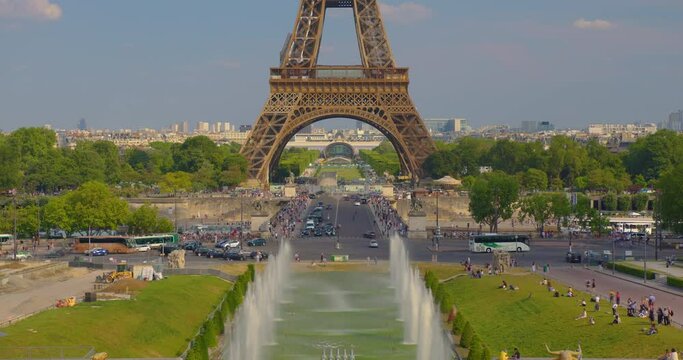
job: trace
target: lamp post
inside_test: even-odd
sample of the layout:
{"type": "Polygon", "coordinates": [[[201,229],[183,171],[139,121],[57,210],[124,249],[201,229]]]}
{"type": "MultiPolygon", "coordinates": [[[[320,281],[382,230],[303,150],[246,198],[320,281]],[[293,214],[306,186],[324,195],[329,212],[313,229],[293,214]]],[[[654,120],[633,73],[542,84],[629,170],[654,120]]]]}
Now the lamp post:
{"type": "Polygon", "coordinates": [[[16,196],[17,196],[16,192],[14,192],[13,197],[13,208],[14,212],[13,227],[13,235],[14,241],[13,254],[13,258],[16,262],[17,257],[18,247],[17,226],[17,201],[16,196]]]}
{"type": "Polygon", "coordinates": [[[647,240],[645,240],[644,243],[644,255],[643,259],[644,265],[644,283],[648,282],[647,281],[647,240]]]}
{"type": "Polygon", "coordinates": [[[436,227],[433,239],[433,245],[436,251],[440,250],[439,249],[441,234],[440,226],[439,221],[439,191],[437,191],[436,194],[436,227]]]}
{"type": "Polygon", "coordinates": [[[616,274],[615,273],[615,245],[616,239],[613,238],[612,241],[612,275],[616,274]]]}

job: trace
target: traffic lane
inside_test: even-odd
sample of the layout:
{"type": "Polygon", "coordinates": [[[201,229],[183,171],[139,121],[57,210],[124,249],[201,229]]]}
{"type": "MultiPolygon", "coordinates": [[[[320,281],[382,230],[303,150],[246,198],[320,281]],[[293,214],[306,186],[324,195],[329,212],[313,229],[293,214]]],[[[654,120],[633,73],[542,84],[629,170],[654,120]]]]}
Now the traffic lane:
{"type": "MultiPolygon", "coordinates": [[[[647,287],[642,284],[625,280],[578,266],[579,267],[567,267],[551,269],[548,275],[565,284],[570,285],[577,289],[587,290],[585,284],[587,280],[595,279],[596,286],[595,289],[587,289],[592,294],[598,294],[605,299],[609,299],[609,293],[619,291],[621,298],[621,305],[626,306],[628,297],[639,303],[642,298],[651,295],[655,295],[655,307],[669,307],[673,309],[675,314],[679,314],[683,313],[683,297],[647,287]]],[[[638,281],[635,277],[633,280],[638,281]]]]}
{"type": "Polygon", "coordinates": [[[379,229],[373,216],[368,206],[366,205],[356,206],[350,201],[341,201],[340,205],[338,221],[341,226],[340,236],[345,237],[350,237],[363,238],[364,234],[370,231],[374,231],[379,237],[379,229]]]}

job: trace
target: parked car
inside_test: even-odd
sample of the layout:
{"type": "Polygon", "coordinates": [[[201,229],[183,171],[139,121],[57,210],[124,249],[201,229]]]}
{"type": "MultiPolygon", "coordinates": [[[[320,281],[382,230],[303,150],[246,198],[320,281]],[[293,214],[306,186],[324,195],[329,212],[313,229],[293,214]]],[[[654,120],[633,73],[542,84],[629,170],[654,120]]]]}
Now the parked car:
{"type": "Polygon", "coordinates": [[[364,236],[366,238],[372,239],[376,238],[376,236],[375,232],[371,231],[364,233],[363,237],[364,236]]]}
{"type": "Polygon", "coordinates": [[[369,246],[371,248],[378,248],[379,246],[378,241],[373,239],[373,240],[370,241],[369,246]]]}
{"type": "Polygon", "coordinates": [[[362,204],[358,201],[355,201],[354,204],[354,206],[359,206],[362,204]]]}
{"type": "Polygon", "coordinates": [[[59,258],[63,257],[67,255],[67,250],[65,249],[58,249],[50,252],[45,255],[45,258],[50,259],[59,258]]]}
{"type": "Polygon", "coordinates": [[[566,257],[566,262],[571,263],[581,263],[582,261],[582,257],[580,253],[572,252],[567,252],[566,257]]]}
{"type": "Polygon", "coordinates": [[[200,247],[194,251],[195,255],[200,256],[206,256],[211,249],[206,247],[200,247]]]}
{"type": "Polygon", "coordinates": [[[169,244],[163,244],[159,249],[159,250],[161,254],[167,255],[174,251],[182,248],[180,245],[171,243],[167,243],[169,244]]]}
{"type": "Polygon", "coordinates": [[[314,236],[319,237],[323,236],[323,229],[320,228],[316,228],[314,231],[314,236]]]}
{"type": "Polygon", "coordinates": [[[199,247],[201,247],[201,243],[198,241],[194,241],[190,242],[183,244],[183,249],[186,250],[193,251],[199,247]]]}
{"type": "Polygon", "coordinates": [[[266,240],[262,238],[255,238],[257,239],[252,239],[248,241],[247,242],[247,246],[251,247],[256,246],[266,246],[266,240]]]}
{"type": "Polygon", "coordinates": [[[227,240],[220,242],[216,245],[216,248],[226,249],[229,248],[236,248],[240,247],[240,241],[236,239],[230,239],[232,240],[227,240]]]}
{"type": "Polygon", "coordinates": [[[237,261],[244,261],[252,253],[246,253],[242,251],[237,250],[233,251],[232,250],[230,251],[226,251],[224,254],[224,259],[228,260],[237,261]]]}
{"type": "Polygon", "coordinates": [[[90,251],[90,255],[95,256],[105,256],[109,254],[108,250],[103,248],[95,248],[90,251]]]}
{"type": "Polygon", "coordinates": [[[311,232],[311,229],[303,229],[301,233],[301,237],[306,237],[310,236],[311,232]]]}
{"type": "Polygon", "coordinates": [[[260,254],[261,256],[261,260],[267,260],[269,255],[267,252],[261,251],[252,251],[249,256],[250,258],[255,259],[257,254],[261,253],[260,254]]]}
{"type": "Polygon", "coordinates": [[[221,249],[210,249],[205,255],[206,257],[211,258],[218,258],[223,257],[224,253],[225,252],[221,249]]]}
{"type": "Polygon", "coordinates": [[[146,252],[151,250],[151,247],[148,245],[140,245],[135,247],[138,252],[146,252]]]}
{"type": "MultiPolygon", "coordinates": [[[[19,250],[16,254],[16,260],[24,260],[32,258],[32,254],[31,253],[27,251],[19,250]]],[[[9,252],[11,253],[7,254],[6,259],[10,260],[14,260],[15,259],[14,254],[13,252],[9,252]]]]}

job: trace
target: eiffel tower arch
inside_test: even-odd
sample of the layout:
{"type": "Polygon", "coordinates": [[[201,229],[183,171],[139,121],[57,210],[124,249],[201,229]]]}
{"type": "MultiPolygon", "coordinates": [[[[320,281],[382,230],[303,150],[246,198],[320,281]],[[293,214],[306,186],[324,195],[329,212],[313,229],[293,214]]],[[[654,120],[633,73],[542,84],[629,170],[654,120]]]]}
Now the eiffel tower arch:
{"type": "Polygon", "coordinates": [[[408,91],[409,80],[408,69],[396,67],[384,26],[377,0],[301,0],[293,33],[289,36],[281,54],[281,65],[270,70],[270,95],[241,152],[248,161],[248,177],[264,186],[268,185],[271,172],[276,165],[288,141],[299,131],[312,123],[331,118],[347,118],[362,121],[378,129],[388,138],[398,153],[402,172],[417,180],[421,174],[421,165],[435,149],[433,141],[413,103],[408,91]],[[362,66],[322,66],[317,63],[323,31],[326,8],[349,8],[353,10],[362,66]]]}

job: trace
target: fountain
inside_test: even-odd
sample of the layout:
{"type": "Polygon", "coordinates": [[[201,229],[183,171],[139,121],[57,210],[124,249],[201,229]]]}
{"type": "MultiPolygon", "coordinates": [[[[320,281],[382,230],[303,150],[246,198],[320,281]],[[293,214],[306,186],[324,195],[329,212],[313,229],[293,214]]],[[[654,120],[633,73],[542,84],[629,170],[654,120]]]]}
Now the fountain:
{"type": "Polygon", "coordinates": [[[413,269],[410,264],[409,256],[402,239],[397,235],[391,236],[390,265],[391,279],[396,291],[396,296],[401,308],[401,317],[404,327],[404,343],[417,345],[417,360],[452,359],[453,353],[449,346],[442,327],[440,315],[434,304],[434,300],[431,293],[424,284],[417,269],[413,269]]]}
{"type": "Polygon", "coordinates": [[[231,340],[226,344],[227,348],[223,353],[226,360],[262,360],[262,345],[275,343],[275,335],[274,331],[277,312],[283,292],[283,285],[289,276],[290,270],[291,249],[289,243],[283,240],[277,255],[269,263],[263,273],[257,274],[256,278],[249,288],[242,304],[233,321],[234,326],[231,332],[231,340]]]}

